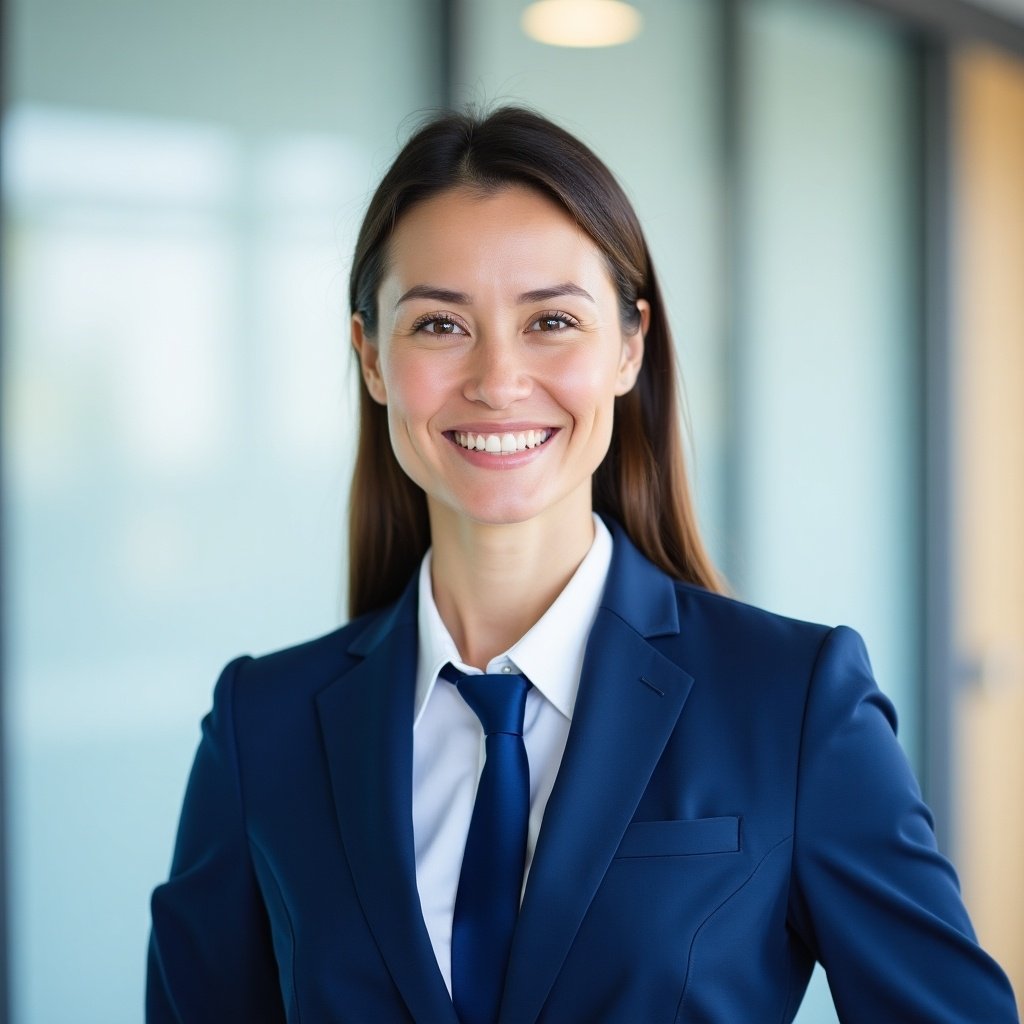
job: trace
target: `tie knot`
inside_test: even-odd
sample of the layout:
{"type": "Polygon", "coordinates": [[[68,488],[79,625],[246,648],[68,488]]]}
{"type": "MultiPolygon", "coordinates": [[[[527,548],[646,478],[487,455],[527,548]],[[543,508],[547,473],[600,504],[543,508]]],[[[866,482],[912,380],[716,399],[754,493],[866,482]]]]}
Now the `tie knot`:
{"type": "Polygon", "coordinates": [[[456,685],[462,697],[479,718],[486,736],[500,733],[522,735],[524,722],[526,697],[531,684],[525,675],[508,673],[492,674],[466,674],[456,669],[449,663],[441,670],[440,675],[456,685]]]}

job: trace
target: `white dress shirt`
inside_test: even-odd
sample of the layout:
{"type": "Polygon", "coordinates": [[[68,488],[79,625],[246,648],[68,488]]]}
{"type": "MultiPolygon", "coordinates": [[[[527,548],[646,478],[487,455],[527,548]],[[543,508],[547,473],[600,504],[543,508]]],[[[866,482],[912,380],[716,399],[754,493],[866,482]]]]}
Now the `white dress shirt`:
{"type": "MultiPolygon", "coordinates": [[[[442,974],[450,993],[452,919],[463,854],[485,752],[481,722],[453,685],[437,677],[440,669],[449,662],[465,673],[481,671],[464,663],[438,612],[431,587],[431,552],[427,551],[420,568],[418,616],[418,662],[414,709],[412,803],[417,883],[426,927],[442,974]]],[[[523,672],[530,680],[524,719],[524,740],[530,768],[530,809],[524,882],[529,872],[544,812],[560,765],[576,700],[586,643],[597,612],[611,559],[613,539],[602,521],[595,515],[595,539],[583,562],[541,619],[510,649],[488,662],[486,673],[523,672]]]]}

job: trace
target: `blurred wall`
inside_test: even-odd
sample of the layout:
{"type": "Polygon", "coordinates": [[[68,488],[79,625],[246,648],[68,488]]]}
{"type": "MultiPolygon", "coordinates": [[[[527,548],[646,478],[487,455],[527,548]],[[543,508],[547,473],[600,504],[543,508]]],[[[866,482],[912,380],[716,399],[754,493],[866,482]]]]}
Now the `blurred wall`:
{"type": "Polygon", "coordinates": [[[921,400],[917,233],[915,91],[911,54],[904,38],[871,17],[810,3],[781,0],[751,4],[744,30],[745,78],[743,287],[740,296],[741,335],[737,414],[741,426],[739,516],[743,556],[735,574],[749,600],[801,618],[851,624],[865,635],[880,685],[901,711],[901,741],[914,763],[919,757],[918,589],[920,532],[919,411],[921,400]]]}

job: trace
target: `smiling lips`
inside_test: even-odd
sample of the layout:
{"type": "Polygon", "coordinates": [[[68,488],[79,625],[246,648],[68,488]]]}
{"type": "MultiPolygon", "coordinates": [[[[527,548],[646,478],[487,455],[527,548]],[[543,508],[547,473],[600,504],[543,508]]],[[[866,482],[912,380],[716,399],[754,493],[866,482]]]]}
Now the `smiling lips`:
{"type": "Polygon", "coordinates": [[[483,452],[494,455],[507,455],[537,447],[549,439],[553,431],[546,429],[513,432],[482,434],[457,431],[451,432],[449,436],[461,447],[467,450],[483,452]]]}

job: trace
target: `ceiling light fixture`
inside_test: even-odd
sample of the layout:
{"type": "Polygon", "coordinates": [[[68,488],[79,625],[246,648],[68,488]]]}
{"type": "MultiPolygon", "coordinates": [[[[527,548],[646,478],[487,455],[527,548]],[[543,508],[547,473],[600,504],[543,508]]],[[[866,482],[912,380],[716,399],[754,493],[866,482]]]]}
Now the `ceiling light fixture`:
{"type": "Polygon", "coordinates": [[[630,41],[638,35],[642,26],[642,17],[637,9],[621,0],[539,0],[527,7],[522,16],[521,25],[526,34],[537,41],[551,45],[570,47],[601,47],[617,45],[630,41]]]}

